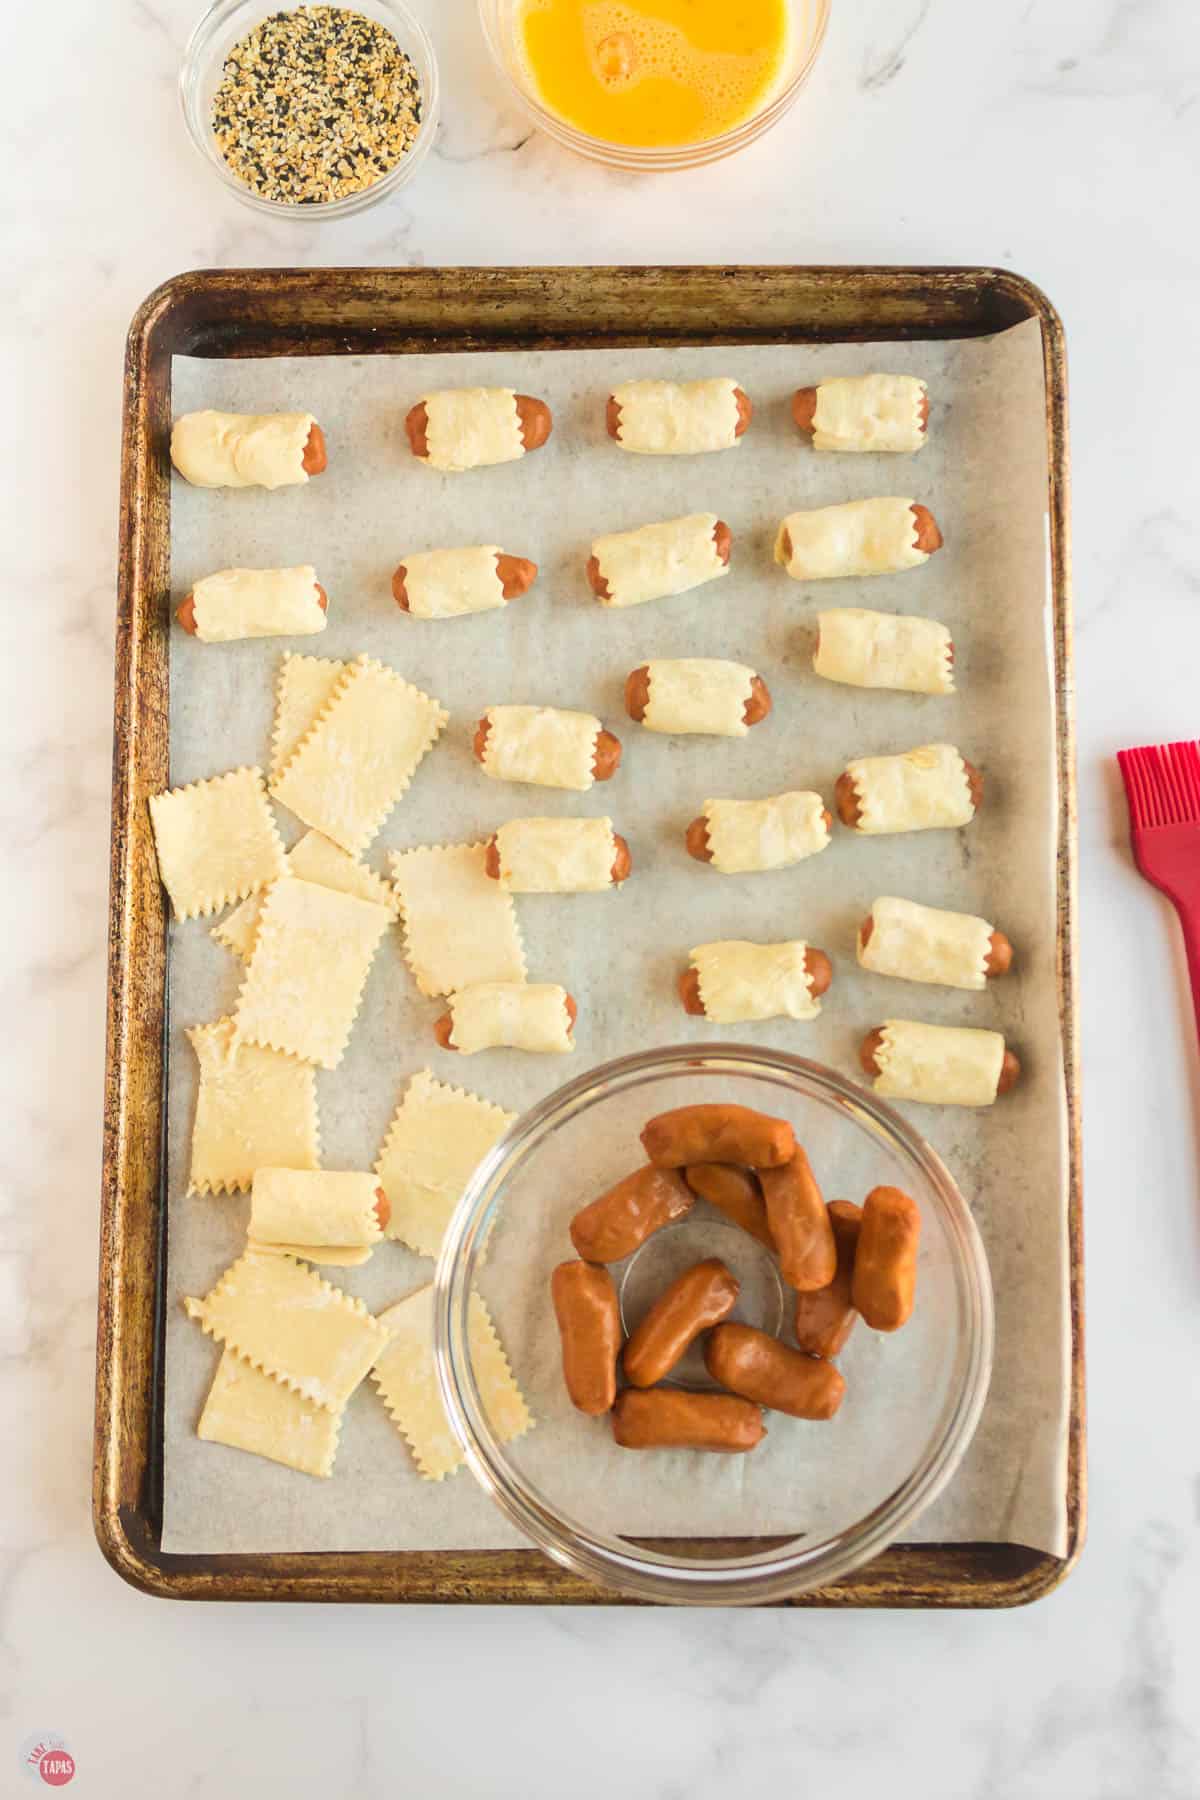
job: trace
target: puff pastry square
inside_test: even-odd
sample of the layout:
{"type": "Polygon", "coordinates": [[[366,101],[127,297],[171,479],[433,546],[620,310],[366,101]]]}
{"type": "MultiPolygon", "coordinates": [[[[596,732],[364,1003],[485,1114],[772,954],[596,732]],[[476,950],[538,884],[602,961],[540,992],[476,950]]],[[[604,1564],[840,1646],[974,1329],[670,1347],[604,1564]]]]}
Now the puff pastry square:
{"type": "Polygon", "coordinates": [[[269,1377],[274,1378],[312,1404],[339,1413],[387,1343],[387,1333],[363,1304],[290,1258],[249,1248],[223,1275],[205,1299],[184,1298],[185,1311],[204,1331],[269,1377]]]}
{"type": "Polygon", "coordinates": [[[326,706],[272,784],[275,798],[354,857],[360,855],[408,786],[415,771],[449,719],[438,702],[409,684],[385,665],[364,657],[355,662],[340,678],[326,706]]]}
{"type": "MultiPolygon", "coordinates": [[[[309,830],[286,856],[286,872],[305,880],[377,904],[395,908],[396,902],[389,883],[316,831],[309,830]]],[[[262,894],[254,893],[212,928],[211,935],[244,961],[248,961],[254,945],[262,903],[262,894]]]]}
{"type": "Polygon", "coordinates": [[[271,787],[329,700],[339,681],[351,665],[343,661],[288,652],[282,659],[277,679],[275,709],[268,780],[271,787]]]}
{"type": "Polygon", "coordinates": [[[224,1350],[197,1426],[197,1437],[261,1456],[308,1475],[327,1479],[332,1473],[340,1433],[341,1415],[317,1406],[237,1356],[231,1349],[224,1350]]]}
{"type": "Polygon", "coordinates": [[[319,1168],[320,1154],[314,1071],[310,1065],[294,1057],[236,1040],[234,1021],[230,1017],[186,1031],[199,1063],[199,1090],[192,1138],[189,1194],[249,1191],[257,1168],[282,1165],[299,1171],[319,1168]]]}
{"type": "Polygon", "coordinates": [[[472,1093],[437,1081],[427,1068],[412,1076],[391,1123],[374,1170],[392,1208],[386,1235],[403,1242],[421,1255],[438,1256],[445,1227],[476,1166],[516,1117],[472,1093]]]}
{"type": "Polygon", "coordinates": [[[234,1014],[237,1035],[249,1043],[285,1052],[332,1070],[342,1058],[374,954],[392,916],[390,909],[292,877],[276,882],[265,897],[254,945],[234,1014]]]}
{"type": "MultiPolygon", "coordinates": [[[[439,1481],[462,1466],[464,1455],[447,1421],[438,1390],[433,1348],[433,1289],[430,1285],[379,1314],[379,1324],[389,1332],[388,1344],[370,1372],[392,1420],[407,1441],[422,1477],[439,1481]]],[[[472,1367],[486,1413],[499,1440],[506,1443],[522,1435],[534,1422],[502,1349],[482,1298],[473,1293],[469,1302],[468,1338],[472,1367]]]]}
{"type": "Polygon", "coordinates": [[[526,965],[512,898],[505,887],[486,873],[487,843],[425,847],[388,855],[388,860],[405,928],[405,956],[421,994],[439,996],[482,981],[524,982],[526,965]]]}
{"type": "Polygon", "coordinates": [[[260,768],[245,766],[227,774],[150,796],[148,802],[154,831],[159,871],[177,919],[187,919],[210,913],[240,899],[284,873],[284,847],[271,814],[260,768]]]}

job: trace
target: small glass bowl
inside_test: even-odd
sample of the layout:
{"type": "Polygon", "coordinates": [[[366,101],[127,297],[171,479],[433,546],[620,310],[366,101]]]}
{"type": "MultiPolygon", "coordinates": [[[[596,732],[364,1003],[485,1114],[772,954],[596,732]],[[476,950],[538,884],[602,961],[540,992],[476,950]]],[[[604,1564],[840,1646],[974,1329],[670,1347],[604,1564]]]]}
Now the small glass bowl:
{"type": "Polygon", "coordinates": [[[610,141],[579,130],[541,102],[520,54],[515,21],[519,0],[478,0],[481,29],[494,63],[522,107],[539,127],[572,151],[615,168],[637,172],[666,172],[686,169],[717,161],[756,141],[790,109],[816,61],[828,23],[831,0],[788,0],[790,31],[788,56],[779,80],[756,112],[736,127],[713,138],[676,146],[636,146],[610,141]]]}
{"type": "Polygon", "coordinates": [[[345,0],[346,10],[358,12],[388,27],[413,63],[421,85],[422,119],[415,142],[391,169],[370,186],[338,200],[308,204],[283,203],[262,198],[233,175],[217,144],[211,125],[212,104],[229,50],[265,18],[292,8],[257,0],[215,0],[194,28],[185,51],[179,78],[179,96],[188,133],[202,160],[229,193],[256,212],[277,219],[311,223],[356,215],[390,196],[413,179],[435,140],[439,108],[438,72],[433,46],[423,27],[399,0],[345,0]]]}
{"type": "MultiPolygon", "coordinates": [[[[653,1050],[601,1065],[561,1088],[520,1118],[480,1164],[447,1229],[435,1277],[436,1362],[443,1403],[475,1476],[514,1526],[570,1571],[645,1601],[700,1604],[766,1603],[833,1582],[896,1541],[943,1489],[965,1453],[982,1412],[993,1361],[993,1304],[986,1253],[965,1202],[938,1156],[891,1108],[827,1068],[781,1052],[720,1043],[653,1050]],[[643,1161],[638,1134],[649,1117],[675,1106],[707,1101],[738,1102],[790,1120],[828,1196],[861,1199],[875,1184],[899,1185],[916,1200],[923,1215],[916,1306],[905,1329],[886,1337],[859,1324],[838,1360],[847,1382],[847,1397],[834,1421],[817,1424],[768,1413],[768,1438],[745,1457],[621,1450],[612,1440],[609,1420],[576,1413],[566,1396],[549,1286],[551,1269],[574,1254],[566,1229],[575,1211],[643,1161]],[[535,1419],[535,1428],[506,1445],[499,1442],[482,1405],[467,1346],[468,1299],[477,1283],[535,1419]],[[697,1492],[703,1495],[716,1536],[692,1540],[697,1492]]],[[[788,1335],[792,1297],[757,1242],[699,1200],[684,1220],[661,1231],[613,1271],[627,1330],[669,1279],[696,1259],[720,1254],[743,1283],[734,1317],[788,1335]]],[[[713,1386],[697,1356],[674,1372],[680,1386],[713,1386]]]]}

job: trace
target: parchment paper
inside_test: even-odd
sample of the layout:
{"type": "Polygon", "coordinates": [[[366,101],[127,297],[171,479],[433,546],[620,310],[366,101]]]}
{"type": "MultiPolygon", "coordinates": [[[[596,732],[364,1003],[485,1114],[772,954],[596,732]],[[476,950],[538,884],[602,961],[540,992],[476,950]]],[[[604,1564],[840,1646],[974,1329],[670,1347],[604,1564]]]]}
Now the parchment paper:
{"type": "MultiPolygon", "coordinates": [[[[1047,477],[1040,336],[1031,322],[991,339],[943,343],[227,361],[175,359],[173,411],[311,409],[329,438],[330,470],[305,488],[207,492],[174,481],[172,602],[216,568],[313,562],[330,596],[330,627],[318,638],[204,646],[172,630],[171,781],[175,785],[267,759],[275,677],[284,648],[344,659],[366,649],[442,700],[452,721],[366,857],[384,875],[388,848],[480,839],[510,816],[610,813],[632,844],[636,874],[620,895],[517,898],[531,980],[562,980],[579,1000],[578,1052],[568,1059],[494,1052],[468,1059],[437,1049],[429,1028],[443,1004],[419,997],[392,931],[376,959],[343,1065],[317,1077],[324,1165],[370,1168],[406,1078],[420,1067],[519,1110],[595,1062],[654,1044],[734,1036],[791,1049],[854,1073],[860,1035],[889,1014],[998,1028],[1020,1049],[1023,1085],[989,1111],[902,1107],[945,1159],[969,1200],[988,1247],[997,1303],[996,1361],[988,1404],[967,1461],[912,1535],[924,1541],[998,1540],[1063,1552],[1069,1343],[1065,1219],[1065,1110],[1055,987],[1054,819],[1056,799],[1046,539],[1047,477]],[[987,775],[987,803],[968,831],[856,840],[838,828],[831,849],[787,873],[722,879],[687,860],[681,833],[707,797],[814,787],[828,797],[846,760],[935,740],[954,741],[987,775]],[[720,1029],[684,1017],[673,984],[691,944],[731,935],[766,940],[798,934],[832,951],[837,978],[820,1020],[720,1029]],[[922,570],[874,580],[795,584],[771,563],[773,531],[784,512],[877,493],[903,493],[932,506],[948,543],[922,570]],[[856,968],[855,924],[881,892],[986,915],[1017,945],[1017,972],[978,995],[886,981],[856,968]],[[823,683],[811,673],[811,628],[819,608],[855,605],[936,616],[953,630],[959,692],[953,699],[870,692],[823,683]],[[597,712],[626,745],[619,777],[584,796],[490,782],[470,758],[473,724],[490,703],[560,704],[597,712]],[[733,573],[690,595],[614,613],[599,609],[582,575],[592,537],[700,509],[718,512],[734,531],[733,573]],[[623,376],[733,374],[756,401],[754,424],[740,449],[695,459],[621,454],[604,435],[604,395],[623,376]],[[402,418],[424,390],[464,384],[506,384],[548,399],[556,421],[549,447],[515,464],[456,477],[436,475],[409,456],[402,418]],[[918,457],[815,455],[800,445],[788,408],[795,386],[875,367],[923,375],[932,387],[931,442],[918,457]],[[655,737],[623,715],[623,677],[650,656],[721,655],[753,665],[772,689],[775,716],[741,740],[655,737]],[[536,589],[502,612],[437,623],[406,618],[390,599],[390,573],[407,550],[492,541],[541,564],[536,589]]],[[[494,1547],[518,1542],[466,1470],[439,1485],[422,1482],[369,1382],[351,1400],[333,1479],[323,1483],[195,1437],[194,1429],[220,1350],[182,1315],[181,1296],[204,1293],[243,1246],[248,1199],[186,1196],[197,1069],[183,1028],[231,1009],[243,971],[199,921],[171,927],[164,1549],[200,1552],[494,1547]]],[[[376,1309],[431,1280],[432,1262],[387,1244],[364,1269],[331,1273],[376,1309]]],[[[754,1530],[757,1522],[709,1458],[689,1484],[687,1520],[696,1533],[754,1530]]],[[[668,1497],[656,1514],[654,1458],[647,1458],[637,1529],[678,1529],[668,1497]]],[[[504,1282],[503,1222],[494,1236],[489,1279],[504,1282]]],[[[288,844],[303,828],[276,808],[288,844]]]]}

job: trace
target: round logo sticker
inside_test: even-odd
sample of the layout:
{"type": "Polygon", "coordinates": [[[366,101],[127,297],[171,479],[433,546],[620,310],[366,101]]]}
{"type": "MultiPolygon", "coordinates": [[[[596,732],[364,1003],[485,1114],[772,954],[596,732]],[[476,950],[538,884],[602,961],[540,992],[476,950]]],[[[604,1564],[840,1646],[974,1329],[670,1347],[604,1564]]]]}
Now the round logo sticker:
{"type": "Polygon", "coordinates": [[[21,1766],[29,1778],[51,1787],[65,1787],[75,1776],[76,1766],[65,1740],[59,1733],[46,1731],[31,1734],[21,1747],[20,1758],[21,1766]]]}

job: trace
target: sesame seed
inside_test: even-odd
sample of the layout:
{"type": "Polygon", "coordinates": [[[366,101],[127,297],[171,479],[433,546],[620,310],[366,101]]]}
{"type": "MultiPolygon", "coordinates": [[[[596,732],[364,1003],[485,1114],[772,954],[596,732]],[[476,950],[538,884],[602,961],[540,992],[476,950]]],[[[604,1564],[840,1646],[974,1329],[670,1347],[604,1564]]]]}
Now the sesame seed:
{"type": "Polygon", "coordinates": [[[232,175],[265,200],[309,206],[342,198],[375,184],[413,147],[422,119],[421,86],[415,67],[386,26],[340,6],[302,6],[270,15],[229,50],[213,104],[210,125],[232,175]]]}

